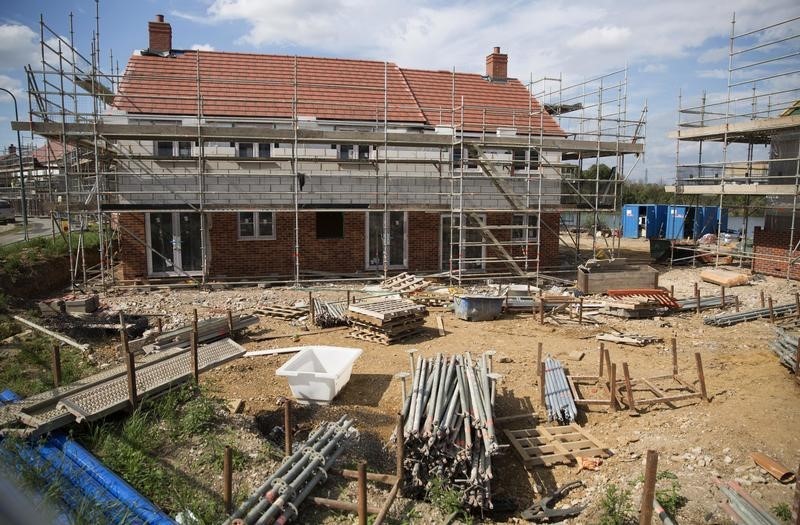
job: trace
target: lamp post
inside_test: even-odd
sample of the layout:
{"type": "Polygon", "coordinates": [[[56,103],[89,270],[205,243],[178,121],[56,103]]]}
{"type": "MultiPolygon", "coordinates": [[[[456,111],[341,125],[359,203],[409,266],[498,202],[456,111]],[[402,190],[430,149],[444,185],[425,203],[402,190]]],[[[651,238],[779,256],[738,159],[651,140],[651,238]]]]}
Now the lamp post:
{"type": "MultiPolygon", "coordinates": [[[[21,141],[19,129],[17,132],[17,151],[19,163],[21,192],[21,209],[23,221],[24,236],[24,240],[28,241],[28,224],[27,203],[25,181],[23,166],[21,141]]],[[[18,110],[16,98],[10,90],[0,87],[0,89],[8,94],[13,100],[15,112],[15,121],[19,122],[18,110]]]]}

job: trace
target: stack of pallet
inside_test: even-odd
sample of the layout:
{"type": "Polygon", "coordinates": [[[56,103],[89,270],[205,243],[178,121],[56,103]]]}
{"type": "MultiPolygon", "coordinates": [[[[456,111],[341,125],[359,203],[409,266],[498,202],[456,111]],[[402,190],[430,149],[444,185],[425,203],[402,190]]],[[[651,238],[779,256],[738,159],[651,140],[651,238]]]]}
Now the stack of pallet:
{"type": "Polygon", "coordinates": [[[348,317],[352,326],[349,336],[354,338],[387,345],[395,343],[419,333],[424,323],[424,319],[428,314],[426,308],[411,301],[403,299],[392,299],[350,304],[348,311],[348,317]]]}

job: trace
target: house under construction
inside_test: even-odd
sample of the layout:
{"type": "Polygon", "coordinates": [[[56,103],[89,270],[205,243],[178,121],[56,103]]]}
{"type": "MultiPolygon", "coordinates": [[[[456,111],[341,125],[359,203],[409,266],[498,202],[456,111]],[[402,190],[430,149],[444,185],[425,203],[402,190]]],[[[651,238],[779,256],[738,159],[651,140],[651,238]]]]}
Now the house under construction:
{"type": "Polygon", "coordinates": [[[97,223],[101,236],[99,265],[80,276],[87,257],[77,245],[69,251],[74,285],[99,277],[103,285],[162,280],[288,281],[375,277],[397,271],[444,274],[454,280],[489,277],[534,280],[557,269],[561,227],[561,211],[575,211],[596,226],[598,210],[615,209],[620,185],[642,156],[646,111],[628,120],[626,69],[569,86],[556,77],[524,82],[507,76],[508,56],[497,47],[486,57],[486,74],[407,69],[388,62],[173,49],[171,25],[160,15],[148,24],[149,46],[131,57],[123,72],[101,73],[98,37],[86,56],[41,20],[42,61],[27,68],[31,112],[29,122],[14,122],[13,127],[75,148],[82,163],[64,161],[64,186],[52,203],[53,211],[84,224],[97,223]],[[588,167],[602,162],[615,168],[611,180],[601,180],[599,169],[587,178],[588,167]]]}
{"type": "Polygon", "coordinates": [[[795,279],[800,278],[798,195],[800,191],[800,84],[797,65],[800,21],[798,17],[755,29],[737,32],[735,17],[731,21],[727,91],[721,96],[704,95],[697,104],[681,98],[678,129],[674,135],[677,140],[677,163],[676,182],[666,190],[685,195],[688,199],[717,198],[719,207],[738,211],[743,217],[742,240],[735,249],[721,247],[722,235],[717,236],[716,257],[730,255],[750,265],[754,272],[795,279]],[[751,239],[749,221],[763,216],[763,226],[756,226],[751,239]]]}

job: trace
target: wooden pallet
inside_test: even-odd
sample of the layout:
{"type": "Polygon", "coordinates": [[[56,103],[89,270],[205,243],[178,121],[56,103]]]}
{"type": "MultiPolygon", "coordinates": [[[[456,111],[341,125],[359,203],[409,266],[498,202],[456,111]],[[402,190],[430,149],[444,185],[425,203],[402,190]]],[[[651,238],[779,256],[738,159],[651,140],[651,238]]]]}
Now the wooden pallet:
{"type": "Polygon", "coordinates": [[[408,296],[413,302],[429,307],[445,307],[451,305],[453,301],[452,297],[449,295],[434,293],[415,293],[408,296]]]}
{"type": "Polygon", "coordinates": [[[291,306],[273,305],[268,305],[266,306],[260,306],[258,309],[259,312],[270,317],[278,318],[286,320],[293,320],[308,314],[308,308],[299,308],[291,306]]]}
{"type": "Polygon", "coordinates": [[[659,289],[610,289],[606,292],[609,297],[617,298],[624,297],[640,297],[672,309],[679,309],[680,306],[668,291],[659,289]]]}
{"type": "Polygon", "coordinates": [[[369,322],[365,322],[358,318],[351,318],[350,323],[354,325],[358,325],[368,329],[375,329],[390,332],[396,329],[400,329],[405,326],[412,325],[420,325],[424,324],[424,317],[420,316],[410,316],[391,320],[388,322],[380,324],[376,324],[369,322]]]}
{"type": "Polygon", "coordinates": [[[386,289],[403,293],[410,293],[425,289],[431,284],[423,279],[416,276],[405,272],[385,280],[381,283],[381,287],[386,289]]]}
{"type": "Polygon", "coordinates": [[[405,299],[388,300],[371,302],[360,302],[355,304],[351,304],[348,309],[348,316],[373,324],[377,324],[401,317],[407,317],[413,315],[423,316],[427,315],[427,311],[425,307],[405,299]]]}
{"type": "Polygon", "coordinates": [[[517,430],[504,430],[505,435],[522,460],[525,466],[549,466],[561,463],[572,463],[577,457],[610,457],[610,451],[594,437],[575,423],[564,426],[537,426],[533,428],[517,430]]]}
{"type": "Polygon", "coordinates": [[[355,328],[349,332],[348,336],[356,339],[388,345],[413,337],[421,332],[421,327],[414,327],[407,330],[390,335],[367,329],[359,328],[355,328]]]}

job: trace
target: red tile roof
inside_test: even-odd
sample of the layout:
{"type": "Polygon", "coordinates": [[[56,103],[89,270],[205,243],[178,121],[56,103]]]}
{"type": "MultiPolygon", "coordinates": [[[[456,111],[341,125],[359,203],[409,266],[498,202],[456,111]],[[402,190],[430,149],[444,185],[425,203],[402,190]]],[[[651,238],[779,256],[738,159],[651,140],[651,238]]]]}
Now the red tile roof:
{"type": "MultiPolygon", "coordinates": [[[[453,76],[450,72],[402,69],[393,64],[374,61],[203,51],[185,51],[169,57],[138,55],[130,57],[114,106],[129,113],[175,115],[196,115],[198,111],[197,92],[198,64],[203,116],[244,117],[291,117],[295,70],[297,74],[298,115],[321,119],[370,121],[383,120],[384,104],[384,74],[388,88],[388,117],[390,121],[429,125],[450,125],[453,76]]],[[[528,90],[516,79],[492,83],[475,74],[455,73],[456,107],[464,96],[465,107],[463,128],[467,131],[492,131],[498,127],[517,127],[520,132],[527,131],[529,100],[528,90]]],[[[543,129],[545,134],[564,135],[550,115],[545,115],[543,129]]],[[[539,132],[539,114],[534,117],[533,128],[539,132]]],[[[461,124],[460,109],[454,121],[461,124]]],[[[533,100],[534,112],[540,105],[533,100]]]]}

